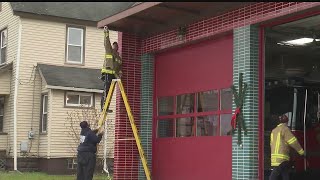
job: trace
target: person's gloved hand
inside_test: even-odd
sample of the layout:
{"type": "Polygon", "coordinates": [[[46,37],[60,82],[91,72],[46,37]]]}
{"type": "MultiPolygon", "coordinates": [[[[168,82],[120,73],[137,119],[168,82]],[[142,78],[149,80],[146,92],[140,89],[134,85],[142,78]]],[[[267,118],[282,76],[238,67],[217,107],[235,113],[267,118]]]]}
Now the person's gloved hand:
{"type": "Polygon", "coordinates": [[[107,26],[104,26],[104,31],[105,33],[109,33],[109,30],[107,26]]]}
{"type": "Polygon", "coordinates": [[[92,131],[96,134],[97,134],[99,129],[95,129],[93,130],[92,131]]]}
{"type": "Polygon", "coordinates": [[[98,135],[101,136],[103,136],[104,132],[104,129],[102,129],[99,133],[98,135]]]}

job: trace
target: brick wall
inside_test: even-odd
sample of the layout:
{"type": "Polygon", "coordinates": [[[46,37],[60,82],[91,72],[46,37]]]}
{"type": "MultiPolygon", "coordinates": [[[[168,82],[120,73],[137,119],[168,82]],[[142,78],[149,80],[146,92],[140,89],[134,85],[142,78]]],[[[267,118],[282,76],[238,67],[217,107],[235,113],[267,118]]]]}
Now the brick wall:
{"type": "MultiPolygon", "coordinates": [[[[132,131],[124,104],[121,96],[119,91],[117,91],[117,99],[115,131],[115,138],[114,161],[114,179],[121,180],[131,180],[138,179],[139,154],[137,148],[136,143],[132,131]]],[[[141,53],[140,39],[137,37],[126,33],[122,33],[122,36],[119,40],[119,45],[121,45],[121,54],[123,61],[123,65],[122,69],[123,73],[122,81],[125,89],[138,130],[140,126],[140,119],[141,91],[141,65],[140,61],[141,53]]]]}

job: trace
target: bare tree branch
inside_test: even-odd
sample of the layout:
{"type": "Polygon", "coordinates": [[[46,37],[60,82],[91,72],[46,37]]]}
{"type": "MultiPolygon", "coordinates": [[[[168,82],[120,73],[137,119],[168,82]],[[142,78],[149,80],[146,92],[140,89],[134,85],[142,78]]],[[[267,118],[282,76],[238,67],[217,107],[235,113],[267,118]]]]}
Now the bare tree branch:
{"type": "MultiPolygon", "coordinates": [[[[76,157],[77,153],[77,148],[79,143],[80,137],[80,129],[81,131],[79,124],[83,121],[87,121],[91,128],[92,127],[97,127],[100,116],[99,110],[95,109],[88,108],[84,108],[79,110],[78,109],[67,112],[67,116],[64,125],[70,137],[69,140],[71,142],[67,142],[70,146],[69,150],[74,158],[76,157]]],[[[97,152],[103,151],[103,148],[104,142],[97,145],[97,152]]],[[[109,152],[107,152],[108,156],[107,157],[111,154],[112,149],[109,149],[109,152]]],[[[100,156],[102,155],[97,153],[99,158],[103,158],[103,155],[102,157],[100,156]]],[[[110,131],[112,127],[108,127],[108,131],[110,131]]]]}

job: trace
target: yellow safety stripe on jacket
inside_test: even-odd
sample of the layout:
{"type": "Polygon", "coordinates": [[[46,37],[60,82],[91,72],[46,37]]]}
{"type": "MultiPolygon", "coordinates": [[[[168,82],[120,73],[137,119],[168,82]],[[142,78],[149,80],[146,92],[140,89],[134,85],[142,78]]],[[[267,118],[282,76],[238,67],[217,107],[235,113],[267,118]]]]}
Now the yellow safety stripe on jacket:
{"type": "Polygon", "coordinates": [[[281,164],[279,163],[271,163],[271,166],[279,166],[281,164]]]}
{"type": "Polygon", "coordinates": [[[277,135],[277,137],[275,149],[275,154],[278,154],[279,153],[280,143],[280,131],[277,135]]]}
{"type": "Polygon", "coordinates": [[[283,159],[289,161],[290,157],[289,159],[289,156],[282,154],[272,154],[271,157],[271,166],[278,166],[281,164],[278,160],[277,162],[277,159],[283,159]]]}
{"type": "Polygon", "coordinates": [[[278,127],[284,124],[285,123],[281,123],[276,126],[278,127]]]}
{"type": "Polygon", "coordinates": [[[270,143],[274,142],[273,141],[273,133],[271,133],[271,138],[270,136],[271,140],[270,143]]]}
{"type": "Polygon", "coordinates": [[[286,142],[289,144],[293,144],[296,140],[297,142],[297,138],[295,137],[292,138],[286,142]]]}
{"type": "Polygon", "coordinates": [[[304,150],[302,149],[297,152],[301,155],[305,154],[304,153],[304,150]]]}
{"type": "Polygon", "coordinates": [[[286,155],[282,154],[272,154],[271,157],[274,158],[278,158],[288,160],[290,159],[290,157],[286,155]]]}
{"type": "Polygon", "coordinates": [[[101,70],[101,74],[102,73],[115,74],[115,71],[113,70],[111,70],[103,68],[101,70]]]}
{"type": "Polygon", "coordinates": [[[105,58],[109,59],[113,58],[112,54],[107,54],[106,53],[105,58]]]}

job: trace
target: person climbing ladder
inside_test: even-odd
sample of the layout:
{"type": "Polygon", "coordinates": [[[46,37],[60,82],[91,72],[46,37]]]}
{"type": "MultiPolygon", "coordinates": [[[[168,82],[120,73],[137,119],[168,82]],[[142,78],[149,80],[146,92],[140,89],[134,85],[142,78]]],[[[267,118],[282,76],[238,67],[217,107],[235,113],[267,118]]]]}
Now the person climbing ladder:
{"type": "Polygon", "coordinates": [[[122,64],[122,60],[118,52],[118,43],[116,42],[113,43],[113,46],[111,46],[110,38],[109,34],[109,30],[107,26],[105,26],[104,29],[104,39],[105,53],[105,57],[102,69],[101,70],[101,80],[104,81],[104,89],[103,94],[101,98],[101,111],[102,111],[107,94],[109,90],[112,79],[120,79],[122,75],[122,70],[121,72],[122,64]]]}

